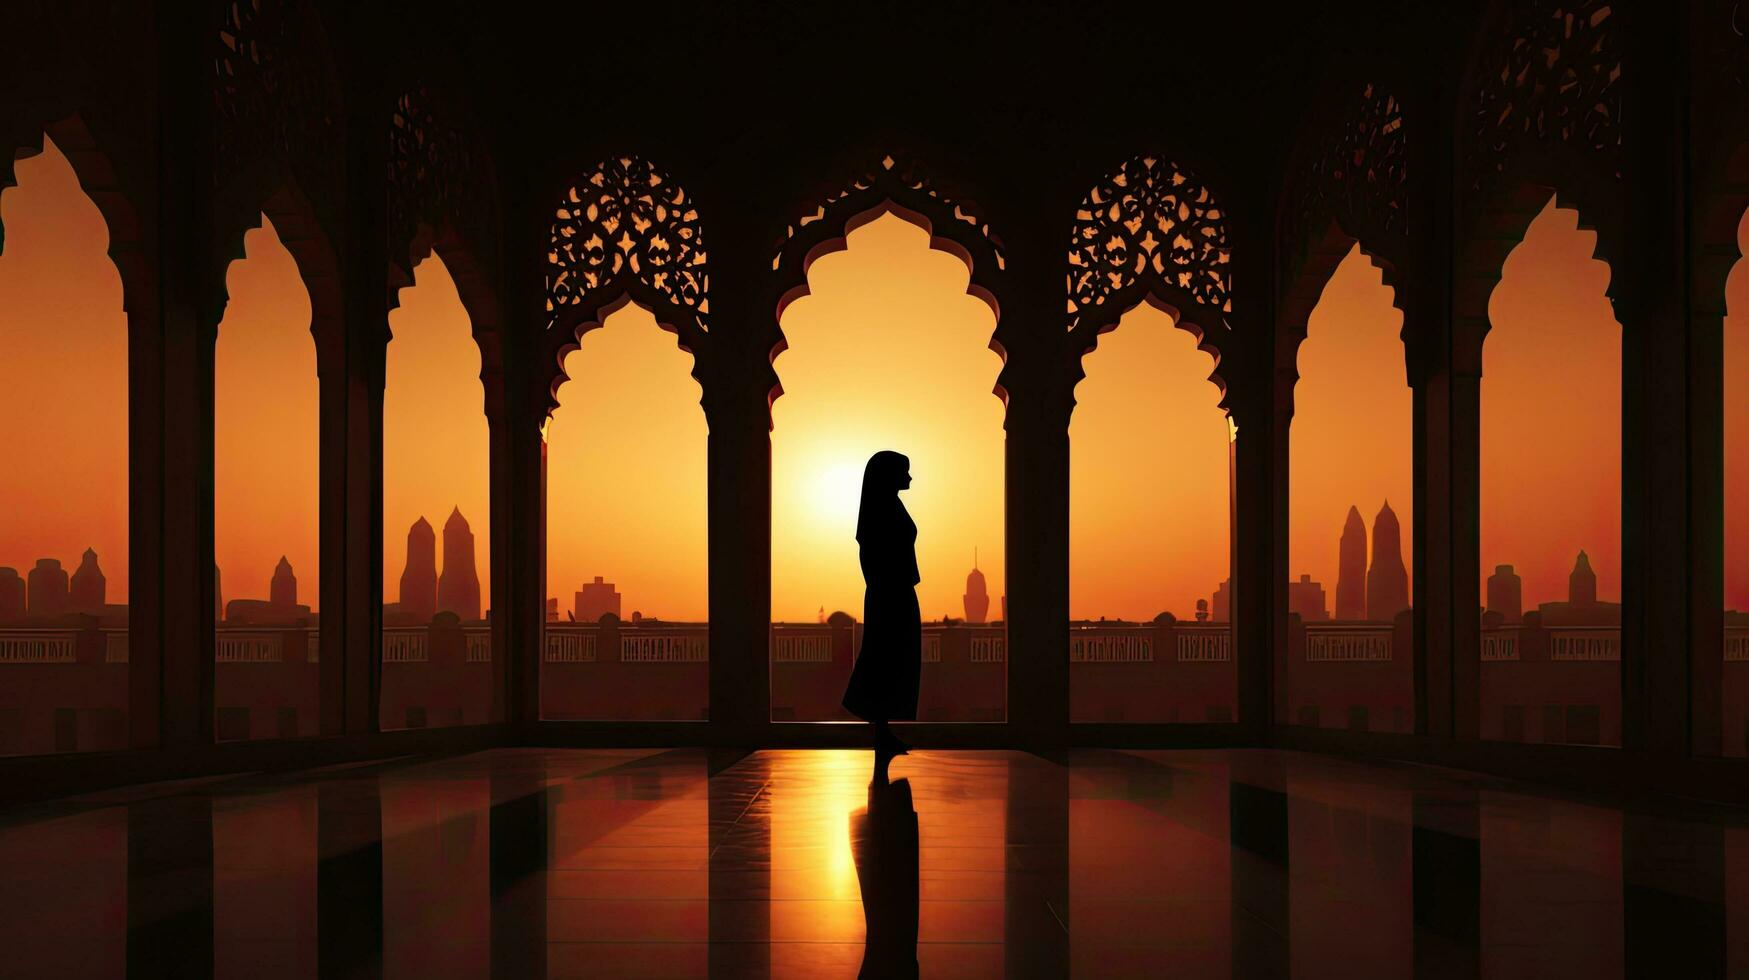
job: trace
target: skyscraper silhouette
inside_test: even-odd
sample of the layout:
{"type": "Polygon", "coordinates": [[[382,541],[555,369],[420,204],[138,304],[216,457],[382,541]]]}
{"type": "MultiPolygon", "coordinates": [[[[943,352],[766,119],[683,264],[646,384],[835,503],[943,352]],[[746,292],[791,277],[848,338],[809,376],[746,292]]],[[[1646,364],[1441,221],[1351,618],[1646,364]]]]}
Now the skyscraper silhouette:
{"type": "Polygon", "coordinates": [[[438,586],[438,611],[454,612],[463,622],[476,621],[480,618],[480,593],[474,553],[474,538],[469,525],[456,507],[445,524],[443,535],[443,567],[438,586]]]}
{"type": "Polygon", "coordinates": [[[1574,568],[1570,575],[1568,601],[1572,605],[1597,605],[1597,579],[1585,550],[1580,550],[1574,568]]]}
{"type": "Polygon", "coordinates": [[[435,531],[422,515],[411,527],[407,536],[405,564],[399,587],[399,601],[401,614],[416,622],[425,623],[430,621],[437,611],[437,591],[438,587],[435,531]]]}
{"type": "Polygon", "coordinates": [[[1357,507],[1351,506],[1346,519],[1339,546],[1339,572],[1335,602],[1335,619],[1340,620],[1365,620],[1367,612],[1367,554],[1366,527],[1357,507]]]}
{"type": "Polygon", "coordinates": [[[282,555],[274,570],[270,585],[270,601],[272,605],[289,607],[297,605],[297,580],[286,556],[282,555]]]}
{"type": "Polygon", "coordinates": [[[1410,608],[1408,577],[1401,551],[1401,532],[1399,520],[1386,500],[1373,525],[1372,562],[1367,574],[1367,618],[1373,621],[1392,622],[1398,613],[1410,608]]]}
{"type": "Polygon", "coordinates": [[[592,583],[584,583],[579,591],[574,594],[574,617],[576,621],[593,623],[599,621],[603,615],[611,614],[617,618],[621,616],[621,597],[612,583],[606,583],[602,576],[595,576],[592,583]]]}
{"type": "Polygon", "coordinates": [[[1329,616],[1325,591],[1321,583],[1312,580],[1310,574],[1302,574],[1298,582],[1289,582],[1288,589],[1290,612],[1300,616],[1302,622],[1327,620],[1329,616]]]}
{"type": "Polygon", "coordinates": [[[975,557],[973,570],[968,574],[966,582],[966,591],[962,598],[966,623],[981,624],[986,622],[990,602],[984,576],[978,568],[975,557]]]}
{"type": "Polygon", "coordinates": [[[76,612],[95,614],[103,612],[106,599],[106,579],[98,565],[97,553],[89,547],[83,554],[80,566],[72,574],[70,582],[70,608],[76,612]]]}
{"type": "Polygon", "coordinates": [[[1514,566],[1502,563],[1488,579],[1486,609],[1499,614],[1505,624],[1522,622],[1522,579],[1515,573],[1514,566]]]}
{"type": "Polygon", "coordinates": [[[10,567],[0,567],[0,621],[13,620],[23,618],[27,609],[25,580],[19,576],[16,570],[10,567]]]}
{"type": "Polygon", "coordinates": [[[67,611],[69,599],[68,590],[68,576],[57,559],[41,558],[28,575],[28,611],[31,616],[56,615],[67,611]]]}

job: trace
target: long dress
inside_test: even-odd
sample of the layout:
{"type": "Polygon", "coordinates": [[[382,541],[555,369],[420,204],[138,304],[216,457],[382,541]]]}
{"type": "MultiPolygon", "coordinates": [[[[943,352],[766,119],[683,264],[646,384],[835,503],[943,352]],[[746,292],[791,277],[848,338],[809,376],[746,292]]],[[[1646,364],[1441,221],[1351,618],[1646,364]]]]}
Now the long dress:
{"type": "Polygon", "coordinates": [[[915,554],[916,526],[895,495],[879,526],[861,542],[860,561],[866,585],[862,644],[842,701],[846,710],[867,721],[916,720],[921,667],[921,618],[915,587],[919,580],[915,554]]]}

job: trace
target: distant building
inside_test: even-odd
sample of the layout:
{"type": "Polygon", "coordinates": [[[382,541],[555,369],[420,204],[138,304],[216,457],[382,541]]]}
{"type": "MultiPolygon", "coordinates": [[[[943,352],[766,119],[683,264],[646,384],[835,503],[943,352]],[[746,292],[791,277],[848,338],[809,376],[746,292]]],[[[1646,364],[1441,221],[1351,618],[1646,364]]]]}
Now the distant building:
{"type": "Polygon", "coordinates": [[[106,599],[106,579],[98,565],[97,553],[89,547],[83,554],[80,566],[72,574],[70,582],[70,608],[76,612],[98,615],[105,611],[106,599]]]}
{"type": "Polygon", "coordinates": [[[480,590],[475,559],[474,538],[469,525],[457,508],[453,509],[443,531],[443,569],[438,584],[437,602],[439,611],[454,612],[464,623],[480,620],[480,590]]]}
{"type": "Polygon", "coordinates": [[[1538,623],[1545,628],[1574,627],[1608,627],[1620,625],[1621,609],[1619,603],[1597,601],[1597,580],[1587,554],[1581,550],[1569,579],[1569,594],[1567,602],[1551,602],[1539,604],[1537,611],[1538,623]]]}
{"type": "Polygon", "coordinates": [[[57,615],[67,611],[69,603],[69,580],[58,559],[42,558],[28,574],[28,612],[32,617],[57,615]]]}
{"type": "Polygon", "coordinates": [[[1593,605],[1597,603],[1597,578],[1585,551],[1581,550],[1577,557],[1574,569],[1570,574],[1568,602],[1573,605],[1593,605]]]}
{"type": "Polygon", "coordinates": [[[558,622],[558,601],[556,597],[548,597],[546,601],[546,622],[558,622]]]}
{"type": "Polygon", "coordinates": [[[1310,574],[1302,574],[1298,582],[1289,582],[1288,589],[1290,611],[1306,622],[1329,620],[1326,593],[1321,583],[1312,580],[1310,574]]]}
{"type": "Polygon", "coordinates": [[[228,625],[267,626],[289,626],[310,625],[314,617],[309,606],[297,604],[285,604],[255,599],[235,599],[226,604],[224,622],[228,625]]]}
{"type": "Polygon", "coordinates": [[[406,621],[427,624],[437,612],[438,581],[435,532],[423,515],[411,527],[407,535],[406,558],[399,586],[399,617],[406,621]]]}
{"type": "Polygon", "coordinates": [[[617,618],[621,617],[622,597],[616,590],[614,584],[604,582],[603,576],[595,576],[593,582],[583,584],[581,588],[574,596],[574,616],[577,622],[598,622],[603,615],[611,614],[617,618]]]}
{"type": "Polygon", "coordinates": [[[1503,623],[1514,624],[1522,621],[1522,581],[1511,564],[1500,564],[1488,579],[1486,606],[1487,611],[1499,614],[1503,623]]]}
{"type": "Polygon", "coordinates": [[[271,581],[269,602],[275,606],[292,607],[297,606],[297,580],[286,556],[282,555],[274,570],[271,581]]]}
{"type": "Polygon", "coordinates": [[[1365,620],[1367,616],[1366,580],[1367,576],[1367,545],[1365,524],[1357,507],[1351,506],[1346,519],[1339,546],[1339,574],[1335,602],[1335,619],[1340,620],[1365,620]]]}
{"type": "Polygon", "coordinates": [[[1231,622],[1230,616],[1231,610],[1231,578],[1221,583],[1217,588],[1213,597],[1211,613],[1211,619],[1216,622],[1231,622]]]}
{"type": "Polygon", "coordinates": [[[973,570],[968,574],[966,582],[966,591],[962,598],[965,617],[967,624],[982,624],[986,622],[990,601],[984,575],[977,567],[975,559],[973,570]]]}
{"type": "Polygon", "coordinates": [[[25,580],[18,575],[16,569],[9,567],[0,567],[0,621],[16,620],[24,618],[27,608],[27,588],[25,580]]]}
{"type": "Polygon", "coordinates": [[[1376,622],[1393,622],[1398,614],[1410,608],[1408,575],[1402,556],[1400,522],[1386,500],[1373,525],[1372,562],[1367,574],[1367,619],[1376,622]]]}

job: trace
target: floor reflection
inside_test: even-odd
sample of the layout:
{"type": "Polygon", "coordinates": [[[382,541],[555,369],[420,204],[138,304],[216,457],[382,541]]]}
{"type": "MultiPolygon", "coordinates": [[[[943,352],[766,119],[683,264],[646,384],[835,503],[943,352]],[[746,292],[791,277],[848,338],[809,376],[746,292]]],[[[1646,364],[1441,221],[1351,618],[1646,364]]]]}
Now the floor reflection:
{"type": "Polygon", "coordinates": [[[1749,975],[1749,820],[1742,812],[1670,802],[1627,809],[1454,773],[1267,751],[1079,751],[1052,758],[1017,752],[913,752],[871,783],[871,755],[863,751],[567,750],[512,749],[438,760],[414,759],[127,789],[0,813],[0,973],[8,977],[803,977],[906,976],[1445,977],[1749,975]]]}
{"type": "Polygon", "coordinates": [[[890,780],[886,767],[880,767],[868,787],[867,806],[851,815],[849,836],[859,885],[865,929],[864,952],[859,977],[916,977],[919,972],[917,953],[919,913],[919,823],[908,779],[890,780]]]}

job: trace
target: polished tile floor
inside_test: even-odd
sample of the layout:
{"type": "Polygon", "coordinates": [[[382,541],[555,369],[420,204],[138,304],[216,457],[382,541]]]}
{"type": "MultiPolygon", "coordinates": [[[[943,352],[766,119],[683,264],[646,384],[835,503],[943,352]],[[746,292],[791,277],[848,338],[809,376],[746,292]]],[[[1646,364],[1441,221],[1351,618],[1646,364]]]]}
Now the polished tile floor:
{"type": "Polygon", "coordinates": [[[0,977],[809,977],[1095,977],[1749,977],[1749,815],[1695,806],[1617,807],[1454,773],[1269,751],[918,752],[893,762],[887,782],[873,782],[867,751],[506,750],[433,760],[420,759],[142,787],[0,813],[0,977]]]}

